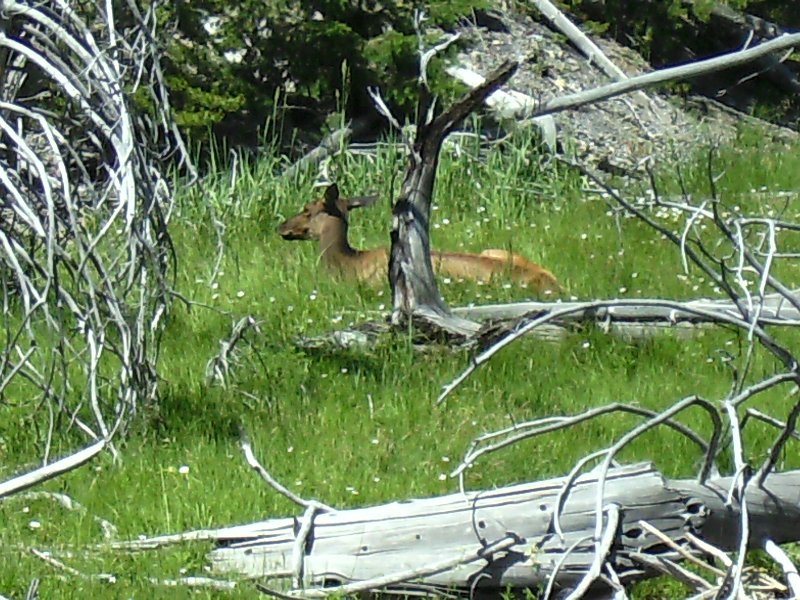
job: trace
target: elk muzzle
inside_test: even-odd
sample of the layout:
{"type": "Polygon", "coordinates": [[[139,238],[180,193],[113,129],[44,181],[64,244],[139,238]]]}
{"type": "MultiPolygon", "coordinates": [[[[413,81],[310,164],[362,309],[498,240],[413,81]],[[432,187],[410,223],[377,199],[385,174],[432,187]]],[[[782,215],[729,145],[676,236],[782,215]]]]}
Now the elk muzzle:
{"type": "Polygon", "coordinates": [[[275,231],[285,240],[308,240],[308,227],[299,226],[298,224],[292,223],[293,219],[290,219],[280,224],[275,231]]]}

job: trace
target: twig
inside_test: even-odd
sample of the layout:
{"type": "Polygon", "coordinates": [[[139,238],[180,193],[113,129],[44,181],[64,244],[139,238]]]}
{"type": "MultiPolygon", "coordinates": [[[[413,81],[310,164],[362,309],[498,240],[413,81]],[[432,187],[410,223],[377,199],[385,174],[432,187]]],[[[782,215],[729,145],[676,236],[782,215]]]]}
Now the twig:
{"type": "MultiPolygon", "coordinates": [[[[725,572],[717,568],[698,558],[693,554],[677,543],[647,521],[640,520],[639,524],[652,535],[656,537],[662,542],[670,547],[678,553],[686,560],[698,566],[708,570],[715,575],[721,577],[725,576],[725,572]]],[[[704,548],[699,548],[705,552],[708,545],[704,544],[704,548]]]]}
{"type": "Polygon", "coordinates": [[[738,597],[742,586],[742,575],[749,536],[749,521],[746,494],[747,487],[750,480],[750,469],[744,460],[743,447],[738,417],[735,406],[726,400],[722,405],[729,418],[730,425],[729,429],[732,439],[734,465],[736,469],[736,475],[733,479],[726,504],[730,505],[733,501],[734,494],[739,503],[740,515],[740,539],[737,560],[735,564],[731,564],[724,580],[723,587],[730,584],[730,591],[727,598],[733,600],[738,597]]]}
{"type": "MultiPolygon", "coordinates": [[[[462,37],[459,32],[453,34],[449,34],[444,37],[443,41],[426,50],[420,49],[419,66],[420,72],[419,77],[422,85],[429,87],[427,76],[428,63],[439,53],[445,50],[451,45],[462,37]]],[[[419,34],[421,43],[421,35],[418,30],[418,36],[419,34]]]]}
{"type": "MultiPolygon", "coordinates": [[[[44,498],[54,501],[67,510],[74,511],[87,512],[84,506],[67,495],[62,493],[39,491],[33,491],[17,495],[14,498],[18,500],[35,500],[44,498]]],[[[92,515],[93,520],[98,522],[103,532],[103,537],[108,540],[116,538],[119,529],[111,522],[99,516],[92,515]]],[[[6,500],[7,498],[0,498],[0,501],[6,500]]]]}
{"type": "Polygon", "coordinates": [[[34,548],[30,548],[31,554],[57,569],[62,570],[74,576],[84,579],[95,580],[107,583],[115,583],[116,579],[115,575],[102,573],[100,574],[86,574],[76,569],[65,564],[52,556],[48,553],[40,551],[34,548]]]}
{"type": "Polygon", "coordinates": [[[310,535],[313,528],[314,518],[318,510],[318,506],[307,506],[303,519],[302,524],[296,536],[292,553],[292,572],[293,570],[292,585],[296,590],[302,587],[304,571],[304,559],[310,535]]]}
{"type": "Polygon", "coordinates": [[[39,578],[33,578],[30,583],[25,596],[25,600],[35,600],[38,596],[39,578]]]}
{"type": "Polygon", "coordinates": [[[771,540],[767,539],[764,544],[764,549],[780,566],[784,572],[788,586],[792,594],[791,598],[800,598],[800,575],[797,568],[785,552],[776,544],[771,540]]]}
{"type": "MultiPolygon", "coordinates": [[[[730,324],[745,330],[749,330],[751,323],[741,318],[731,315],[718,313],[704,309],[689,306],[685,304],[667,300],[602,300],[583,303],[578,306],[555,308],[547,314],[526,320],[522,320],[518,326],[501,339],[472,359],[472,364],[447,385],[443,386],[443,390],[437,400],[437,404],[442,402],[446,397],[478,368],[503,348],[535,328],[547,323],[559,320],[572,314],[589,310],[616,307],[654,306],[684,311],[688,314],[692,314],[710,319],[714,319],[721,323],[730,324]]],[[[761,328],[757,328],[753,331],[758,338],[772,344],[771,338],[761,328]]]]}
{"type": "Polygon", "coordinates": [[[284,496],[294,503],[307,509],[313,508],[315,510],[321,512],[335,512],[335,509],[331,507],[316,501],[307,501],[292,492],[272,477],[257,460],[253,452],[251,445],[243,431],[240,444],[247,462],[259,475],[264,481],[280,494],[284,496]]]}
{"type": "Polygon", "coordinates": [[[788,441],[796,434],[797,421],[800,416],[800,402],[796,402],[789,414],[785,426],[771,446],[767,457],[762,464],[755,476],[758,485],[763,486],[766,479],[773,469],[779,458],[781,452],[788,441]]]}
{"type": "MultiPolygon", "coordinates": [[[[460,489],[464,492],[463,477],[465,470],[483,455],[497,451],[525,439],[561,430],[604,415],[616,412],[628,413],[653,419],[659,416],[659,413],[638,407],[619,403],[615,403],[593,409],[568,417],[550,417],[517,424],[505,429],[481,435],[473,440],[460,464],[451,472],[451,477],[460,477],[460,489]],[[504,436],[509,436],[498,442],[479,448],[479,444],[504,436]]],[[[685,436],[698,446],[707,455],[712,454],[712,448],[692,430],[670,419],[665,419],[664,424],[685,436]]],[[[714,437],[721,436],[721,422],[711,417],[714,427],[714,437]]],[[[710,415],[716,414],[711,405],[702,405],[710,415]]]]}
{"type": "MultiPolygon", "coordinates": [[[[227,538],[230,534],[230,528],[225,528],[221,529],[197,530],[178,534],[174,534],[152,537],[153,538],[142,537],[142,539],[116,542],[110,544],[111,548],[117,550],[124,550],[132,552],[157,549],[167,547],[173,545],[194,542],[219,541],[227,538]]],[[[102,548],[106,546],[99,546],[102,548]]]]}
{"type": "Polygon", "coordinates": [[[206,377],[208,381],[216,381],[225,388],[228,375],[230,374],[231,364],[234,359],[234,351],[238,342],[243,339],[247,331],[253,329],[257,334],[261,333],[258,323],[252,316],[248,316],[241,319],[233,326],[229,338],[219,342],[220,348],[219,352],[207,362],[206,369],[206,377]]]}
{"type": "MultiPolygon", "coordinates": [[[[747,408],[744,416],[741,420],[741,428],[744,429],[748,420],[751,418],[758,420],[777,428],[782,429],[786,428],[786,423],[752,408],[747,408]]],[[[790,432],[790,436],[800,441],[800,434],[796,430],[790,432]]]]}
{"type": "Polygon", "coordinates": [[[184,577],[176,579],[160,579],[152,577],[148,578],[148,581],[153,584],[168,587],[182,587],[208,589],[222,591],[230,591],[236,589],[238,582],[215,579],[206,577],[192,576],[190,577],[184,577]]]}
{"type": "MultiPolygon", "coordinates": [[[[616,537],[619,523],[619,505],[611,503],[604,507],[603,511],[607,516],[605,527],[606,528],[602,529],[602,524],[598,523],[602,535],[597,537],[595,541],[595,548],[594,559],[590,568],[578,584],[567,597],[566,600],[580,600],[588,590],[591,585],[600,575],[602,571],[602,567],[616,537]]],[[[597,486],[602,490],[602,485],[597,486]]]]}
{"type": "Polygon", "coordinates": [[[548,600],[550,599],[557,580],[557,576],[561,569],[568,559],[580,545],[584,544],[592,540],[591,536],[584,536],[586,537],[579,538],[561,555],[556,563],[550,576],[548,579],[547,584],[542,595],[542,600],[548,600]]]}
{"type": "MultiPolygon", "coordinates": [[[[701,577],[682,567],[673,561],[663,556],[654,556],[644,553],[635,553],[631,555],[631,559],[672,577],[697,590],[705,590],[716,589],[710,583],[701,577]]],[[[669,547],[675,547],[672,542],[669,547]]],[[[670,538],[666,538],[671,542],[670,538]]]]}
{"type": "Polygon", "coordinates": [[[733,564],[730,558],[726,553],[696,536],[690,532],[686,532],[686,537],[689,542],[703,552],[717,558],[727,569],[733,564]]]}

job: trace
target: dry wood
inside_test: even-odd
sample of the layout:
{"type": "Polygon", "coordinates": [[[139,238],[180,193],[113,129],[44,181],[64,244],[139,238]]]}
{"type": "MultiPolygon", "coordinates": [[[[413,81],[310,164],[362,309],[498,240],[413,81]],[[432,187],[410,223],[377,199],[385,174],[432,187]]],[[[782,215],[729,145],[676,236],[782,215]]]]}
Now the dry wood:
{"type": "MultiPolygon", "coordinates": [[[[632,324],[653,325],[663,324],[669,326],[685,323],[689,325],[725,323],[724,316],[742,317],[739,306],[730,300],[716,299],[701,299],[683,302],[641,298],[633,300],[629,299],[609,300],[607,305],[599,306],[594,302],[538,302],[530,301],[504,304],[486,305],[452,308],[454,313],[472,320],[501,319],[512,319],[530,315],[542,316],[553,311],[564,311],[564,316],[559,318],[558,322],[593,321],[599,324],[620,325],[632,324]]],[[[753,318],[765,325],[800,326],[800,311],[781,294],[770,294],[757,301],[747,310],[745,318],[753,318]]]]}
{"type": "Polygon", "coordinates": [[[5,301],[0,317],[8,338],[0,354],[0,389],[21,378],[34,395],[28,399],[32,418],[42,422],[34,430],[44,432],[43,462],[47,464],[56,433],[73,424],[117,456],[113,441],[135,411],[155,397],[157,382],[155,363],[166,310],[172,299],[170,278],[174,258],[167,224],[172,211],[172,195],[162,162],[169,156],[192,172],[179,134],[173,122],[152,28],[162,0],[149,3],[143,13],[134,2],[112,3],[42,3],[10,0],[3,1],[3,26],[0,30],[0,54],[10,69],[1,74],[0,128],[4,163],[0,171],[3,206],[0,212],[0,288],[5,301]],[[153,108],[148,114],[132,110],[133,97],[153,108]],[[76,416],[88,409],[93,421],[86,423],[76,416]],[[50,97],[44,107],[41,95],[50,97]]]}
{"type": "Polygon", "coordinates": [[[30,548],[30,553],[49,565],[57,569],[65,572],[71,575],[82,579],[98,581],[112,584],[116,582],[116,578],[113,574],[103,573],[95,573],[87,574],[64,563],[60,560],[54,557],[51,553],[42,551],[35,548],[30,548]]]}
{"type": "Polygon", "coordinates": [[[235,352],[236,346],[244,337],[249,330],[253,330],[257,334],[261,334],[259,324],[254,317],[248,315],[240,319],[237,323],[233,325],[231,333],[227,339],[223,339],[219,341],[220,349],[218,353],[207,362],[206,369],[206,380],[210,382],[216,382],[225,388],[232,364],[236,362],[235,352]]]}
{"type": "MultiPolygon", "coordinates": [[[[518,115],[528,107],[535,105],[537,101],[532,97],[515,90],[506,90],[498,89],[486,98],[485,103],[495,114],[501,120],[515,119],[518,115]]],[[[555,122],[551,115],[543,115],[519,123],[529,121],[539,128],[543,141],[551,152],[557,152],[557,131],[555,122]]],[[[474,88],[484,84],[485,80],[481,75],[463,66],[450,65],[446,69],[447,73],[469,87],[474,88]]]]}
{"type": "Polygon", "coordinates": [[[342,127],[332,132],[323,139],[318,146],[307,153],[290,166],[283,173],[283,177],[294,178],[304,171],[315,166],[328,157],[335,154],[347,146],[351,138],[360,136],[375,124],[375,116],[367,116],[358,119],[352,120],[342,127]]]}
{"type": "MultiPolygon", "coordinates": [[[[391,577],[391,573],[418,574],[418,579],[388,587],[394,590],[414,590],[415,583],[468,592],[472,581],[478,591],[497,590],[509,585],[515,588],[543,585],[559,564],[556,589],[572,589],[582,580],[596,559],[594,505],[599,494],[605,505],[618,504],[620,527],[613,529],[613,553],[605,557],[624,584],[658,572],[632,557],[644,553],[675,561],[702,553],[685,538],[693,532],[724,549],[736,548],[740,504],[735,500],[725,505],[731,478],[711,479],[705,486],[690,480],[666,481],[647,464],[609,469],[603,493],[598,492],[598,473],[583,474],[571,486],[560,517],[564,539],[552,535],[552,522],[558,494],[568,482],[564,478],[503,488],[316,515],[313,527],[313,541],[304,558],[304,583],[307,592],[325,584],[329,586],[391,577]],[[488,546],[511,535],[515,545],[472,564],[459,564],[444,572],[428,573],[426,567],[465,555],[476,546],[488,546]],[[672,549],[638,523],[642,518],[683,548],[683,553],[672,549]]],[[[218,531],[218,548],[210,554],[215,571],[271,579],[287,578],[297,534],[296,519],[277,519],[218,531]]],[[[746,494],[752,522],[751,541],[768,537],[780,543],[800,538],[800,507],[796,502],[796,487],[800,481],[800,471],[771,475],[764,490],[750,486],[746,494]]],[[[591,589],[603,588],[601,580],[593,580],[591,589]]],[[[325,593],[336,593],[337,587],[327,587],[325,593]]]]}
{"type": "Polygon", "coordinates": [[[797,568],[783,550],[769,538],[764,545],[764,550],[778,563],[785,573],[788,586],[792,593],[792,598],[800,598],[800,575],[797,568]]]}
{"type": "Polygon", "coordinates": [[[627,79],[627,75],[609,59],[605,55],[602,50],[571,21],[549,0],[531,0],[532,4],[560,31],[567,36],[572,43],[591,61],[597,64],[600,68],[610,79],[619,81],[627,79]]]}
{"type": "Polygon", "coordinates": [[[0,498],[16,493],[53,478],[81,466],[99,454],[107,445],[106,440],[100,440],[92,445],[73,454],[25,474],[0,483],[0,498]]]}
{"type": "Polygon", "coordinates": [[[231,591],[237,588],[237,582],[222,580],[212,578],[195,576],[193,577],[184,577],[176,579],[167,579],[149,578],[150,583],[155,585],[173,588],[183,587],[190,588],[210,589],[220,591],[231,591]]]}
{"type": "Polygon", "coordinates": [[[440,148],[445,137],[467,116],[479,108],[486,97],[510,79],[517,67],[517,63],[505,63],[487,78],[487,83],[473,90],[438,117],[429,120],[430,99],[426,87],[421,89],[417,114],[418,124],[412,151],[399,196],[393,207],[392,244],[389,263],[389,278],[392,289],[393,305],[392,322],[398,326],[410,320],[421,326],[433,326],[437,330],[462,337],[472,336],[478,329],[478,325],[452,315],[439,294],[432,270],[429,236],[430,207],[434,190],[434,183],[440,148]]]}

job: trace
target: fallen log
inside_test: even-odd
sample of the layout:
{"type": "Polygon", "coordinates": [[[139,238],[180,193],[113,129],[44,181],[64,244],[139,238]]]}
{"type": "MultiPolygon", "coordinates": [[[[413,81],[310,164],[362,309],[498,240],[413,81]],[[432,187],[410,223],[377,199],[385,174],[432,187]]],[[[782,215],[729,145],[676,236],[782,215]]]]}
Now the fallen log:
{"type": "MultiPolygon", "coordinates": [[[[598,559],[612,568],[623,584],[659,574],[652,565],[664,560],[678,561],[703,554],[690,541],[693,534],[725,551],[739,547],[740,505],[735,497],[727,504],[732,478],[716,478],[702,484],[694,480],[668,481],[648,463],[609,469],[602,492],[603,523],[596,522],[600,475],[592,471],[571,482],[565,478],[516,485],[493,490],[406,501],[372,507],[269,520],[205,533],[204,539],[214,539],[219,546],[209,554],[213,571],[269,580],[269,586],[285,589],[292,578],[302,585],[294,591],[305,597],[362,591],[423,592],[438,590],[464,594],[472,592],[495,593],[508,587],[515,589],[542,588],[552,579],[554,589],[570,590],[580,583],[598,559]],[[560,503],[560,536],[556,534],[553,521],[560,503]],[[298,539],[302,542],[302,561],[297,561],[298,539]],[[664,534],[684,553],[663,542],[664,534]],[[308,528],[308,534],[302,540],[300,532],[308,528]]],[[[770,475],[762,489],[750,484],[746,491],[750,545],[759,545],[765,540],[781,543],[800,540],[800,470],[770,475]]],[[[610,584],[599,577],[590,584],[593,591],[608,590],[610,584]]]]}
{"type": "Polygon", "coordinates": [[[342,127],[332,132],[323,139],[317,147],[311,150],[284,170],[283,176],[287,178],[294,178],[305,170],[315,167],[326,158],[347,147],[351,139],[362,135],[374,127],[378,119],[377,115],[370,114],[350,121],[342,127]]]}
{"type": "Polygon", "coordinates": [[[452,308],[453,313],[465,318],[474,320],[519,318],[531,314],[541,314],[555,310],[571,311],[559,318],[558,322],[592,320],[600,323],[607,322],[623,324],[628,323],[632,324],[661,323],[668,325],[683,323],[724,323],[724,315],[756,320],[764,325],[800,325],[800,311],[781,294],[768,294],[762,302],[755,298],[750,308],[742,301],[743,312],[730,299],[701,299],[681,302],[662,299],[633,299],[607,300],[608,305],[597,308],[592,305],[599,301],[563,302],[522,302],[452,308]],[[721,315],[716,320],[714,314],[721,315]]]}

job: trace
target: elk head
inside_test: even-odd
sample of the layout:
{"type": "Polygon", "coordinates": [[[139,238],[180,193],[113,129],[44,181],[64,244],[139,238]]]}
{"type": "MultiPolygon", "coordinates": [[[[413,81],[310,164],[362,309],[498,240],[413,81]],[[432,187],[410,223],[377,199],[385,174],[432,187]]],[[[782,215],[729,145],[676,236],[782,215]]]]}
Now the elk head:
{"type": "Polygon", "coordinates": [[[340,197],[337,184],[331,184],[326,189],[322,199],[306,204],[302,211],[279,225],[276,232],[287,240],[319,240],[324,229],[333,225],[346,228],[348,211],[352,209],[372,205],[377,199],[376,195],[346,199],[340,197]]]}

